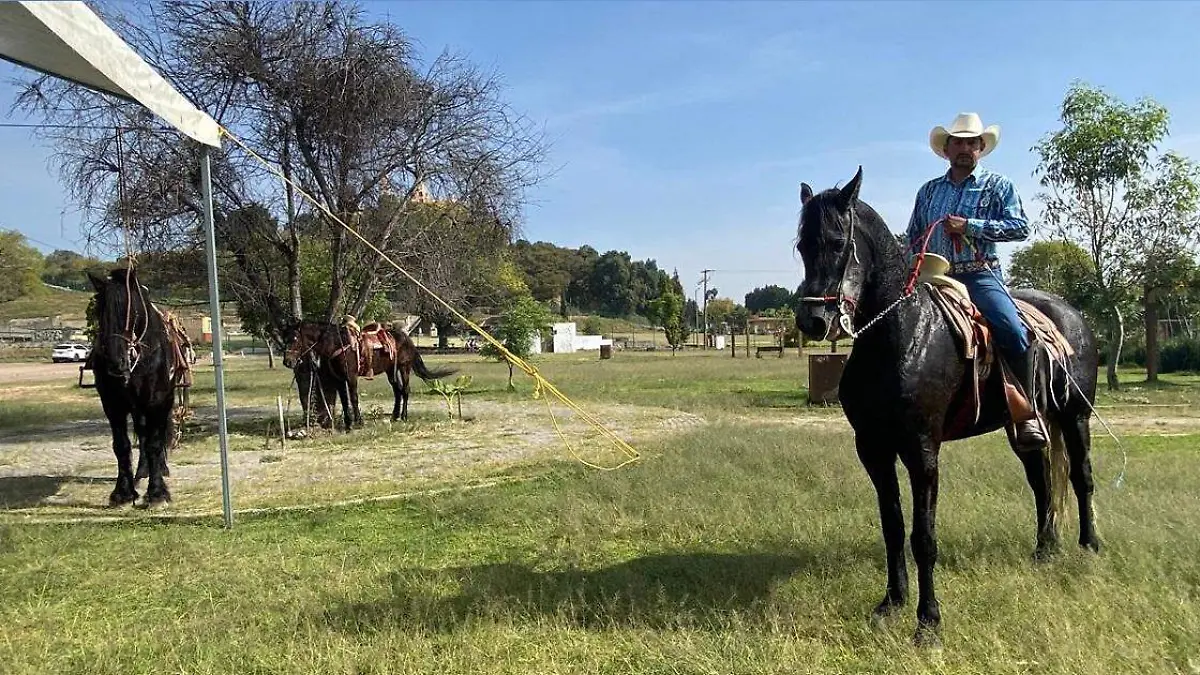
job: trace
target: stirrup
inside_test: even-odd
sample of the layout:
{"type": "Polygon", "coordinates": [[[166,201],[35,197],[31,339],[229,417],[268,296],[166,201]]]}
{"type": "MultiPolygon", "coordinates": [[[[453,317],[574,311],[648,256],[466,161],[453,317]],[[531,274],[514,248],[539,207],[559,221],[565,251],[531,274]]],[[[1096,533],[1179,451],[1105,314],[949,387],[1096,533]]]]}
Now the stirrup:
{"type": "Polygon", "coordinates": [[[1026,451],[1040,450],[1048,444],[1049,439],[1046,427],[1039,414],[1032,419],[1012,423],[1013,438],[1019,449],[1026,451]]]}

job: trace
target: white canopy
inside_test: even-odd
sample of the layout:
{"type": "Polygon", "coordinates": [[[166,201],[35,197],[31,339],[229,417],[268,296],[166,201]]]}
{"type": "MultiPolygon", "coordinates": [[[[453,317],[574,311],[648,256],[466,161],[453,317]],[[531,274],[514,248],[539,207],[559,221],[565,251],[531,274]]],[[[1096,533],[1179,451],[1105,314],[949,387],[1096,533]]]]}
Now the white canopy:
{"type": "Polygon", "coordinates": [[[217,122],[195,107],[136,53],[131,47],[82,2],[21,2],[0,2],[0,58],[113,95],[139,103],[184,134],[204,144],[219,148],[221,144],[217,122]]]}
{"type": "MultiPolygon", "coordinates": [[[[201,152],[200,170],[204,209],[203,215],[212,320],[218,326],[222,326],[215,250],[216,246],[212,199],[210,147],[221,148],[219,127],[213,119],[193,105],[159,74],[82,2],[22,2],[0,2],[0,58],[140,104],[186,135],[205,145],[201,152]]],[[[213,332],[213,360],[218,410],[218,431],[222,481],[223,511],[226,529],[232,527],[232,508],[228,456],[228,439],[223,374],[223,350],[220,329],[213,332]]]]}

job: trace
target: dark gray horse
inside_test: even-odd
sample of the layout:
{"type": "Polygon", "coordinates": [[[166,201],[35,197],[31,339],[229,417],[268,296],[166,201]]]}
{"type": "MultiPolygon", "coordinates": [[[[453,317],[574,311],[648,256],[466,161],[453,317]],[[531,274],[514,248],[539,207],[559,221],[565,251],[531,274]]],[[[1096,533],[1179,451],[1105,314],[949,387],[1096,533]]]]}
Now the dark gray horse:
{"type": "Polygon", "coordinates": [[[1039,357],[1040,380],[1046,383],[1044,412],[1051,444],[1047,451],[1020,452],[1016,447],[997,367],[981,390],[981,418],[970,427],[947,434],[947,418],[974,376],[947,322],[923,284],[907,294],[908,265],[896,240],[881,217],[858,197],[862,167],[845,187],[815,194],[807,184],[801,184],[802,211],[796,244],[806,269],[801,294],[806,297],[797,314],[797,327],[811,338],[837,337],[849,331],[857,334],[840,382],[839,395],[846,417],[854,429],[857,452],[877,492],[888,569],[886,595],[874,611],[877,617],[887,616],[906,603],[908,590],[903,517],[896,467],[898,457],[909,473],[914,503],[911,543],[918,571],[917,643],[937,644],[940,612],[934,589],[934,571],[937,555],[935,524],[938,488],[938,452],[943,442],[1006,429],[1033,491],[1037,522],[1035,558],[1043,558],[1057,549],[1057,517],[1066,493],[1065,476],[1067,470],[1079,504],[1079,545],[1099,551],[1091,507],[1090,420],[1098,370],[1098,354],[1093,335],[1080,313],[1059,298],[1039,291],[1019,290],[1012,293],[1043,312],[1070,342],[1075,354],[1060,363],[1039,357]]]}

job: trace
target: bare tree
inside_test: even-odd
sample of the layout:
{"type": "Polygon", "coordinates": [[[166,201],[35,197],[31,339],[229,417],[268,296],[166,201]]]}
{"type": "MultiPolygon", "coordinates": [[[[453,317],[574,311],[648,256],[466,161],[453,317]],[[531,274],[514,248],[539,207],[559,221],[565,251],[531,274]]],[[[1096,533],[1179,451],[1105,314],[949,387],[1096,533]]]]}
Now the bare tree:
{"type": "MultiPolygon", "coordinates": [[[[291,319],[308,314],[329,320],[344,311],[360,313],[381,283],[380,256],[346,233],[337,220],[359,228],[365,238],[393,259],[410,261],[459,256],[436,227],[412,215],[413,196],[425,188],[451,202],[470,204],[470,213],[511,220],[519,215],[526,189],[540,179],[537,171],[545,150],[540,134],[502,100],[499,79],[446,52],[422,67],[408,38],[396,25],[367,23],[358,6],[336,2],[270,3],[191,1],[136,5],[105,13],[110,24],[173,84],[283,174],[286,181],[242,151],[221,152],[214,165],[214,188],[219,232],[243,283],[235,285],[236,298],[269,311],[274,337],[291,319]],[[301,236],[321,236],[329,242],[332,266],[326,307],[302,307],[300,287],[301,236]],[[230,216],[257,204],[267,211],[252,231],[243,231],[230,216]],[[264,245],[279,259],[267,279],[260,268],[264,245]],[[290,180],[316,201],[311,205],[285,185],[290,180]]],[[[197,240],[200,209],[197,169],[199,147],[160,127],[138,107],[56,79],[26,80],[16,106],[63,127],[43,131],[58,147],[57,164],[74,201],[86,209],[88,231],[98,237],[127,229],[141,249],[170,248],[197,240]]]]}

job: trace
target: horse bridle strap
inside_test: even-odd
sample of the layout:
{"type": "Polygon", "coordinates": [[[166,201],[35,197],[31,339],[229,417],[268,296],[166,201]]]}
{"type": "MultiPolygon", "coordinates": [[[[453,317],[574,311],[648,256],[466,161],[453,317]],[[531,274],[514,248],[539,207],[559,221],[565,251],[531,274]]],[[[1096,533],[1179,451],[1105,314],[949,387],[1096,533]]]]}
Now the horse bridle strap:
{"type": "MultiPolygon", "coordinates": [[[[849,221],[848,247],[840,278],[836,288],[836,295],[816,296],[807,296],[800,298],[800,303],[824,305],[835,304],[839,317],[839,324],[843,331],[852,338],[858,336],[853,327],[853,318],[857,311],[857,297],[846,293],[845,288],[846,277],[849,271],[851,261],[858,262],[856,243],[856,229],[857,213],[851,204],[849,221]]],[[[828,328],[825,337],[829,336],[828,328]]]]}

